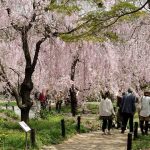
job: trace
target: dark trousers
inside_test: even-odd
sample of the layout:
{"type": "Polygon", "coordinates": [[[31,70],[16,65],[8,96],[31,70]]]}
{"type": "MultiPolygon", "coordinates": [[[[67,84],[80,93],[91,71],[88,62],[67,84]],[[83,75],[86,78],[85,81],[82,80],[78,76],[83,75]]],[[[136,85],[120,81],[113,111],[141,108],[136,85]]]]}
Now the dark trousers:
{"type": "Polygon", "coordinates": [[[56,112],[57,110],[59,114],[61,110],[62,101],[58,101],[57,103],[56,101],[56,112]]]}
{"type": "Polygon", "coordinates": [[[120,109],[118,109],[117,116],[117,129],[121,128],[122,126],[122,118],[120,109]]]}
{"type": "Polygon", "coordinates": [[[110,116],[103,116],[102,119],[103,121],[102,126],[102,130],[104,133],[106,128],[107,128],[109,132],[112,126],[112,117],[110,116]]]}
{"type": "Polygon", "coordinates": [[[46,104],[47,106],[46,102],[41,102],[41,108],[42,110],[46,109],[46,104]]]}
{"type": "Polygon", "coordinates": [[[145,134],[143,133],[148,134],[148,121],[141,120],[140,122],[140,126],[142,134],[145,134]],[[145,133],[144,131],[145,129],[145,133]]]}
{"type": "Polygon", "coordinates": [[[133,132],[133,114],[129,113],[122,113],[122,131],[123,133],[126,129],[126,127],[129,120],[129,124],[130,132],[133,132]]]}

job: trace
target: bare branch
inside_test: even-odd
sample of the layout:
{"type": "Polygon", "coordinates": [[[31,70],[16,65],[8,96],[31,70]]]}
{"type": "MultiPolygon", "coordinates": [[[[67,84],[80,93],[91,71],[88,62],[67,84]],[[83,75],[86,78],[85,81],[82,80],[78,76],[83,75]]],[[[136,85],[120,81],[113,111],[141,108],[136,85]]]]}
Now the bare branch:
{"type": "Polygon", "coordinates": [[[35,52],[33,60],[32,66],[33,72],[37,63],[39,53],[41,45],[48,37],[43,37],[45,38],[40,39],[36,44],[35,52]]]}
{"type": "Polygon", "coordinates": [[[21,107],[21,103],[18,92],[16,90],[14,86],[12,85],[7,76],[3,65],[2,64],[0,59],[0,75],[2,78],[5,83],[6,81],[6,85],[9,87],[6,87],[8,91],[8,93],[9,91],[11,95],[15,97],[16,100],[19,107],[21,107]]]}
{"type": "Polygon", "coordinates": [[[31,58],[28,45],[28,41],[27,38],[28,40],[27,31],[26,30],[22,30],[21,33],[22,42],[22,46],[24,54],[26,60],[26,64],[27,68],[31,66],[31,58]]]}
{"type": "Polygon", "coordinates": [[[30,21],[28,26],[27,27],[27,31],[29,31],[33,25],[33,21],[34,23],[36,19],[36,15],[37,16],[35,12],[34,12],[32,17],[30,21]]]}
{"type": "Polygon", "coordinates": [[[19,80],[20,76],[20,73],[14,69],[10,67],[9,69],[10,69],[15,73],[17,74],[18,78],[18,94],[20,90],[20,84],[19,80]]]}
{"type": "Polygon", "coordinates": [[[79,52],[79,50],[74,57],[73,60],[71,67],[71,80],[74,81],[75,73],[76,66],[79,61],[79,54],[80,56],[79,52]]]}
{"type": "Polygon", "coordinates": [[[102,27],[105,28],[109,28],[107,27],[111,26],[117,22],[121,17],[135,13],[141,10],[147,5],[149,0],[148,0],[144,3],[146,4],[142,4],[144,5],[139,8],[133,11],[127,12],[122,14],[118,16],[116,16],[116,19],[106,26],[102,27]]]}
{"type": "Polygon", "coordinates": [[[11,23],[12,27],[17,31],[20,31],[20,33],[23,29],[24,28],[17,25],[12,22],[11,23]]]}
{"type": "Polygon", "coordinates": [[[88,23],[90,20],[90,19],[86,21],[80,25],[74,28],[67,32],[55,32],[54,31],[53,36],[57,36],[65,34],[69,34],[74,32],[78,30],[88,23]]]}
{"type": "MultiPolygon", "coordinates": [[[[135,10],[123,13],[124,14],[108,17],[108,18],[104,20],[100,20],[100,22],[96,25],[99,26],[102,22],[101,21],[105,22],[106,21],[111,20],[109,19],[116,18],[114,20],[107,25],[102,27],[99,31],[101,30],[109,27],[116,23],[121,17],[135,13],[141,10],[148,4],[150,0],[147,0],[142,6],[135,10]]],[[[54,31],[53,36],[59,36],[65,34],[70,34],[78,30],[83,27],[85,26],[83,25],[85,25],[93,19],[90,19],[86,21],[80,25],[74,28],[67,32],[55,32],[54,31]]]]}

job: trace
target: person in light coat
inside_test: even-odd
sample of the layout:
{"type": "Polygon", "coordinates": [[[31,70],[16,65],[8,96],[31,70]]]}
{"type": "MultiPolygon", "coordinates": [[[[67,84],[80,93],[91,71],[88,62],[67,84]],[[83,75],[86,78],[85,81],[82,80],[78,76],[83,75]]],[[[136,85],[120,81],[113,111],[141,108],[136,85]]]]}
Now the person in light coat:
{"type": "Polygon", "coordinates": [[[145,91],[144,94],[145,95],[141,98],[140,105],[139,116],[140,122],[140,126],[141,132],[144,136],[145,133],[147,136],[148,132],[148,123],[150,119],[150,99],[149,92],[145,91]]]}
{"type": "Polygon", "coordinates": [[[106,92],[104,97],[105,98],[101,100],[100,105],[100,109],[99,107],[100,111],[99,109],[100,114],[100,118],[101,118],[103,122],[102,125],[102,129],[104,136],[106,133],[106,127],[108,130],[108,134],[112,134],[110,132],[110,130],[112,126],[112,119],[114,114],[115,116],[115,114],[112,102],[109,97],[110,97],[110,96],[109,92],[106,92]]]}

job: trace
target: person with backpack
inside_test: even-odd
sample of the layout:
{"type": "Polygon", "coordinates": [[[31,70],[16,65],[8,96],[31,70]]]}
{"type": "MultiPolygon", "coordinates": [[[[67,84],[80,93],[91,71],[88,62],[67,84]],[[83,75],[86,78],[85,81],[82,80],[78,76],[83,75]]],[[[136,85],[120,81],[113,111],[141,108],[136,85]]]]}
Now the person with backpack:
{"type": "Polygon", "coordinates": [[[150,92],[146,91],[145,90],[144,95],[141,99],[140,104],[139,117],[140,123],[140,127],[142,135],[148,135],[148,125],[150,118],[150,98],[149,93],[150,92]]]}

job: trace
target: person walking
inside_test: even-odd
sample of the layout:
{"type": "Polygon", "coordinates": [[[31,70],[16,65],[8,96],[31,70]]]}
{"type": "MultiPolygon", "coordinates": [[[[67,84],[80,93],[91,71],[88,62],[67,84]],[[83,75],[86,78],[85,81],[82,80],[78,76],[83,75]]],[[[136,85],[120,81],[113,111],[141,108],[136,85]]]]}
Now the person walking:
{"type": "Polygon", "coordinates": [[[122,99],[125,94],[125,91],[124,93],[123,91],[122,96],[117,96],[117,109],[118,107],[117,112],[117,116],[116,114],[117,118],[117,129],[121,128],[122,126],[122,117],[121,104],[122,99]]]}
{"type": "Polygon", "coordinates": [[[103,124],[102,122],[102,127],[103,135],[106,135],[106,127],[108,130],[108,134],[111,134],[110,131],[112,127],[112,119],[114,114],[115,116],[115,114],[112,102],[109,97],[110,97],[110,96],[109,92],[106,92],[104,97],[105,98],[101,100],[100,105],[100,112],[99,110],[100,114],[100,118],[102,118],[103,124]]]}
{"type": "Polygon", "coordinates": [[[34,93],[34,98],[36,105],[36,113],[39,113],[40,111],[40,104],[39,97],[40,93],[41,92],[37,91],[34,93]]]}
{"type": "Polygon", "coordinates": [[[64,100],[63,96],[63,92],[61,90],[57,93],[56,98],[56,110],[59,114],[60,113],[62,104],[63,102],[63,98],[64,100]]]}
{"type": "Polygon", "coordinates": [[[117,96],[117,116],[116,114],[117,118],[117,128],[118,130],[121,126],[122,121],[121,120],[121,109],[120,109],[122,97],[121,96],[117,96]]]}
{"type": "Polygon", "coordinates": [[[129,121],[129,124],[130,132],[133,132],[133,120],[134,114],[136,110],[135,104],[136,98],[133,94],[131,89],[129,87],[128,92],[127,94],[123,96],[121,103],[121,108],[122,118],[122,122],[121,133],[124,133],[125,132],[128,121],[129,121]]]}
{"type": "Polygon", "coordinates": [[[148,135],[148,123],[150,119],[150,96],[148,91],[145,91],[144,94],[145,95],[141,98],[140,103],[139,117],[140,121],[140,127],[142,135],[148,135]]]}
{"type": "Polygon", "coordinates": [[[44,89],[43,89],[39,96],[39,99],[41,104],[41,108],[42,110],[46,109],[46,103],[47,105],[46,100],[46,94],[44,89]]]}

